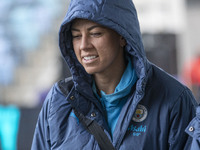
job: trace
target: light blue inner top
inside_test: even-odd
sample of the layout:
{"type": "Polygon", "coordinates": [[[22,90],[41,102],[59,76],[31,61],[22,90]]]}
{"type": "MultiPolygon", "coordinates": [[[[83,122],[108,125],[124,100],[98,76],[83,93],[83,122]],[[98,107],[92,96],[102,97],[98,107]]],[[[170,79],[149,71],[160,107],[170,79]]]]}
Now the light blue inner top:
{"type": "Polygon", "coordinates": [[[101,97],[97,94],[96,86],[94,82],[93,83],[93,91],[98,99],[102,102],[101,103],[106,111],[107,117],[106,115],[107,122],[110,128],[111,134],[113,135],[115,127],[117,123],[119,116],[121,110],[123,106],[126,102],[128,98],[129,92],[130,94],[131,90],[137,79],[136,73],[132,65],[130,58],[128,58],[128,63],[125,71],[119,83],[116,87],[114,93],[110,94],[106,94],[104,91],[100,91],[101,97]]]}

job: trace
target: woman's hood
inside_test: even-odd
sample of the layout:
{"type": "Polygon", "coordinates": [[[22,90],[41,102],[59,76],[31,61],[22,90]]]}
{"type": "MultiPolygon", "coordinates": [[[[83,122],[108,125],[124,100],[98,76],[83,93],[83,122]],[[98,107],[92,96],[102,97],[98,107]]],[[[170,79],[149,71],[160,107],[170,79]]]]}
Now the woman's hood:
{"type": "Polygon", "coordinates": [[[72,21],[77,18],[81,18],[90,20],[112,29],[116,31],[126,39],[127,44],[125,48],[126,52],[127,52],[131,55],[133,59],[133,63],[139,79],[138,81],[142,82],[146,75],[147,74],[148,66],[147,60],[144,51],[140,30],[137,14],[135,7],[132,0],[71,0],[70,7],[69,5],[68,11],[61,26],[59,34],[59,45],[63,56],[67,63],[69,67],[74,80],[76,85],[84,83],[79,81],[81,80],[90,81],[90,75],[87,74],[76,58],[73,48],[72,43],[72,37],[70,29],[72,21]]]}

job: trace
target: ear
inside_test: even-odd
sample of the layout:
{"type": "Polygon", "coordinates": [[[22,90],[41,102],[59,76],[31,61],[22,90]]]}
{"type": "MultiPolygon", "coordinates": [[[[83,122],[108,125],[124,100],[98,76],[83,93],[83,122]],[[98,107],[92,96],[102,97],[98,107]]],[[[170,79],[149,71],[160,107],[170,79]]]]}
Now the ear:
{"type": "Polygon", "coordinates": [[[121,35],[120,37],[120,46],[123,47],[126,45],[126,41],[121,35]]]}

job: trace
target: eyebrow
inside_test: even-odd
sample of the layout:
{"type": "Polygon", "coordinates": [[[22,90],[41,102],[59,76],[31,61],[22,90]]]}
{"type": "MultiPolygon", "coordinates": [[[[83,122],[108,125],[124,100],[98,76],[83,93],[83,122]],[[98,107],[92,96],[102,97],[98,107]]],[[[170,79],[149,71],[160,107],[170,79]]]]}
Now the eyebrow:
{"type": "MultiPolygon", "coordinates": [[[[86,30],[90,31],[95,28],[99,28],[98,27],[102,28],[102,26],[100,25],[95,25],[90,27],[86,30]]],[[[72,31],[76,31],[79,32],[80,30],[75,28],[71,28],[72,31]]]]}

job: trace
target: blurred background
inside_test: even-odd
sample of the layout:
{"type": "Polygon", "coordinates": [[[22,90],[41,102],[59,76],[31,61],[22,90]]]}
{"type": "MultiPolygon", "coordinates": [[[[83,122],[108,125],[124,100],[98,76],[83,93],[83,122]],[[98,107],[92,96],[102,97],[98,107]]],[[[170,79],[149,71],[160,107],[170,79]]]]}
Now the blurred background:
{"type": "MultiPolygon", "coordinates": [[[[53,84],[60,79],[70,76],[68,69],[59,52],[58,39],[58,33],[60,25],[69,5],[69,0],[2,0],[0,4],[0,150],[26,150],[30,149],[35,126],[40,109],[47,93],[53,84]]],[[[200,0],[134,0],[138,13],[145,48],[148,59],[169,73],[191,89],[197,101],[200,102],[200,11],[200,0]]]]}

